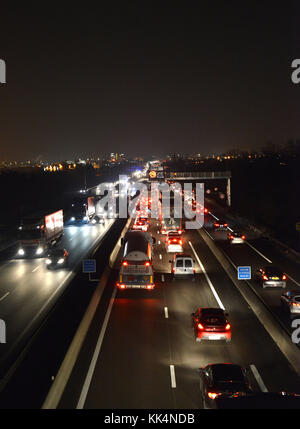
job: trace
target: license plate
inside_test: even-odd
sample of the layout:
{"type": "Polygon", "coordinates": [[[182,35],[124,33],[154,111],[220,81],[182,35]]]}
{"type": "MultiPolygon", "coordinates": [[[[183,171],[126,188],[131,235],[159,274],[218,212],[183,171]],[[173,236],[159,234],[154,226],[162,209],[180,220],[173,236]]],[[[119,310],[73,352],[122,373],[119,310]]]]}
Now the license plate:
{"type": "Polygon", "coordinates": [[[221,336],[219,335],[209,335],[209,340],[220,340],[221,338],[221,336]]]}

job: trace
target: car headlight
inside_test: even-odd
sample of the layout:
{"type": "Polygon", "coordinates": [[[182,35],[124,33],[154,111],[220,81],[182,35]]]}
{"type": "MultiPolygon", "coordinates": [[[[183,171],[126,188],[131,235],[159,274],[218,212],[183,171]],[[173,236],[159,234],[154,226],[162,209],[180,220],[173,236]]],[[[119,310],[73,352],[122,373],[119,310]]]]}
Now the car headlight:
{"type": "Polygon", "coordinates": [[[23,256],[25,253],[23,249],[22,248],[18,250],[18,255],[23,256]]]}
{"type": "Polygon", "coordinates": [[[61,258],[58,260],[58,264],[63,264],[64,260],[65,259],[61,258]]]}
{"type": "Polygon", "coordinates": [[[48,258],[47,260],[46,258],[46,264],[48,265],[52,263],[52,260],[48,258]]]}
{"type": "Polygon", "coordinates": [[[38,247],[36,253],[38,255],[42,254],[44,250],[42,247],[38,247]]]}

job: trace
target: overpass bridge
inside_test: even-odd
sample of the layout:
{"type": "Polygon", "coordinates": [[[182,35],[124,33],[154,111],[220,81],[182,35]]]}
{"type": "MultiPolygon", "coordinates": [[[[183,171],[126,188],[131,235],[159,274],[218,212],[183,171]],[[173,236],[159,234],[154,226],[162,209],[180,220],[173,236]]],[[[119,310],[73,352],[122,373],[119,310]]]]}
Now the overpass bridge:
{"type": "Polygon", "coordinates": [[[231,204],[231,171],[212,171],[204,172],[206,171],[183,172],[157,171],[153,170],[149,172],[149,179],[152,180],[162,179],[167,180],[181,181],[210,180],[215,180],[220,179],[227,180],[227,203],[229,207],[231,204]]]}

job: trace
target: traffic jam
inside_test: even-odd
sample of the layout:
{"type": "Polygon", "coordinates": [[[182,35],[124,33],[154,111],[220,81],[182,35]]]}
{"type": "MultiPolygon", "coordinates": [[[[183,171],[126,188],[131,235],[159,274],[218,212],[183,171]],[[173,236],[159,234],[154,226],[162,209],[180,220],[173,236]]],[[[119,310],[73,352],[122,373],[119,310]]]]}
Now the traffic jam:
{"type": "MultiPolygon", "coordinates": [[[[191,233],[184,230],[184,219],[177,219],[171,214],[171,218],[163,218],[160,210],[159,219],[151,219],[151,197],[146,202],[147,210],[136,210],[136,216],[121,241],[122,247],[122,255],[121,264],[116,285],[121,292],[125,290],[146,290],[150,292],[163,285],[160,279],[164,282],[171,282],[176,289],[176,282],[180,281],[198,283],[200,276],[205,275],[214,296],[217,305],[213,307],[201,306],[201,302],[195,302],[196,308],[191,308],[191,330],[196,343],[228,344],[228,348],[235,335],[230,316],[219,298],[191,241],[191,233]],[[163,271],[156,268],[166,258],[170,269],[162,274],[158,273],[163,271]]],[[[264,385],[254,365],[252,365],[252,372],[250,378],[245,368],[234,362],[230,363],[226,362],[208,363],[199,370],[201,394],[204,407],[214,409],[217,405],[216,401],[221,399],[238,397],[264,390],[264,385]]],[[[263,289],[267,288],[280,289],[282,293],[278,300],[283,310],[291,315],[300,313],[300,293],[296,290],[286,291],[287,275],[279,268],[270,264],[261,266],[255,273],[254,280],[257,286],[263,289]]],[[[245,232],[239,228],[233,229],[226,220],[217,218],[208,207],[198,207],[195,202],[194,197],[187,202],[195,210],[200,210],[204,217],[204,228],[208,234],[222,234],[222,241],[231,247],[238,248],[244,247],[247,242],[245,232]]],[[[201,344],[199,350],[201,354],[201,344]]]]}

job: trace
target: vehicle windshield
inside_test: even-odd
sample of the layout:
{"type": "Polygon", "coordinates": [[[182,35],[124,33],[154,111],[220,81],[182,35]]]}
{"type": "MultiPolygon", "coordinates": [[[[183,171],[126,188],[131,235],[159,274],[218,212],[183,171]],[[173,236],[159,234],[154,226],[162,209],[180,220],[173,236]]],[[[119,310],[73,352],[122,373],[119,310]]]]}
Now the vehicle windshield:
{"type": "Polygon", "coordinates": [[[235,365],[216,365],[212,367],[213,378],[216,382],[221,383],[244,383],[244,375],[240,367],[239,367],[235,365]]]}
{"type": "Polygon", "coordinates": [[[39,229],[34,228],[36,229],[23,230],[19,231],[19,239],[24,240],[37,239],[41,238],[42,235],[42,231],[39,229]]]}
{"type": "Polygon", "coordinates": [[[270,267],[265,269],[266,275],[271,276],[282,276],[282,274],[283,274],[281,270],[275,267],[270,267]]]}

